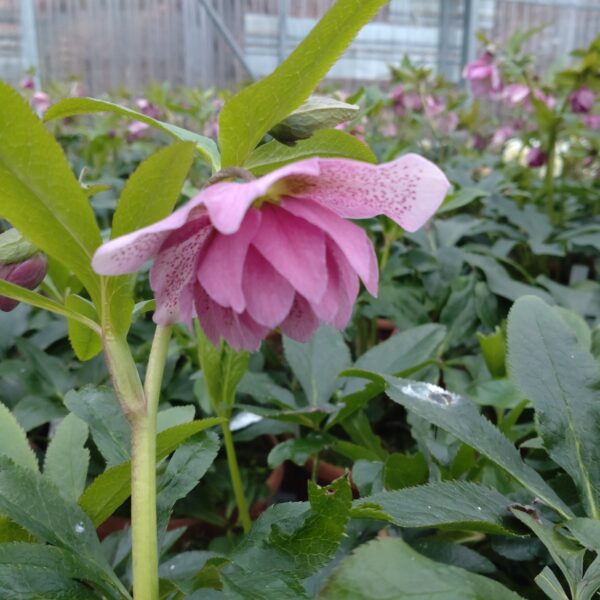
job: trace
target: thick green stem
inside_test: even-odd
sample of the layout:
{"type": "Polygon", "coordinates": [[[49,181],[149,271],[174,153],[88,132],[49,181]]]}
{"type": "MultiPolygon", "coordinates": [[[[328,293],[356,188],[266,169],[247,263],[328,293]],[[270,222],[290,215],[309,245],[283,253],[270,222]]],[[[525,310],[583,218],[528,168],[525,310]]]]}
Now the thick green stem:
{"type": "Polygon", "coordinates": [[[223,435],[228,465],[231,480],[236,501],[240,520],[245,533],[249,533],[251,526],[251,520],[241,478],[240,472],[233,440],[229,425],[228,419],[222,426],[223,435]]]}
{"type": "Polygon", "coordinates": [[[554,128],[550,134],[546,170],[544,182],[544,191],[546,198],[547,208],[547,212],[551,222],[556,223],[556,215],[554,201],[554,167],[556,151],[556,131],[554,128]]]}
{"type": "Polygon", "coordinates": [[[157,327],[150,355],[145,385],[142,386],[134,361],[124,338],[116,338],[105,332],[104,341],[107,362],[115,390],[131,428],[132,450],[131,462],[132,476],[131,503],[132,533],[133,577],[134,599],[139,600],[159,600],[156,504],[156,418],[161,385],[171,328],[157,327]]]}

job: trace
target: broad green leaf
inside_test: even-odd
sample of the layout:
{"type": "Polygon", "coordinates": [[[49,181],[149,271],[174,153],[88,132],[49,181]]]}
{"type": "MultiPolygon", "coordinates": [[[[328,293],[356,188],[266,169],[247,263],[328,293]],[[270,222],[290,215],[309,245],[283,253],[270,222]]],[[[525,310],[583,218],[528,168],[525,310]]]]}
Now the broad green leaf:
{"type": "Polygon", "coordinates": [[[385,487],[389,490],[398,490],[404,488],[408,488],[426,483],[428,475],[428,468],[426,459],[422,453],[418,453],[413,455],[409,455],[398,453],[393,453],[385,460],[383,475],[385,487]]]}
{"type": "Polygon", "coordinates": [[[130,430],[121,408],[112,389],[107,387],[97,387],[89,385],[77,390],[72,390],[67,393],[63,400],[68,409],[89,425],[91,434],[96,445],[105,459],[109,468],[129,459],[131,450],[130,430]]]}
{"type": "Polygon", "coordinates": [[[7,220],[38,248],[66,265],[78,276],[98,304],[100,297],[99,278],[91,269],[91,257],[101,242],[100,232],[87,198],[73,174],[59,145],[34,114],[23,98],[7,84],[0,82],[0,131],[4,132],[0,149],[0,217],[7,220]]]}
{"type": "Polygon", "coordinates": [[[556,576],[550,568],[551,567],[546,566],[534,580],[539,587],[552,600],[570,600],[564,591],[562,585],[556,576]]]}
{"type": "Polygon", "coordinates": [[[74,600],[80,598],[84,600],[107,598],[113,600],[130,599],[131,597],[125,588],[120,584],[115,576],[111,576],[83,560],[77,555],[65,549],[42,544],[22,543],[12,543],[8,544],[0,544],[0,585],[3,600],[16,599],[22,600],[35,598],[46,599],[74,600]],[[86,581],[103,595],[97,595],[88,588],[80,585],[79,581],[86,581]]]}
{"type": "MultiPolygon", "coordinates": [[[[69,340],[74,351],[78,359],[82,361],[90,360],[102,351],[102,340],[99,334],[82,323],[79,320],[68,318],[68,330],[69,340]]],[[[70,294],[65,301],[65,307],[87,318],[92,322],[97,321],[98,317],[95,307],[87,300],[75,294],[70,294]]]]}
{"type": "Polygon", "coordinates": [[[461,208],[469,204],[478,199],[489,196],[489,192],[477,188],[465,187],[447,196],[444,202],[436,212],[438,215],[461,208]]]}
{"type": "Polygon", "coordinates": [[[219,117],[219,142],[221,149],[223,167],[242,166],[263,136],[274,126],[287,117],[306,100],[362,27],[369,21],[386,2],[386,0],[338,0],[300,44],[271,75],[239,92],[226,103],[219,117]]]}
{"type": "Polygon", "coordinates": [[[153,118],[124,106],[102,100],[90,98],[68,98],[52,105],[44,115],[44,120],[47,121],[80,115],[102,112],[110,112],[143,122],[179,140],[193,142],[196,148],[209,162],[216,173],[220,167],[220,158],[216,143],[211,139],[185,129],[153,118]]]}
{"type": "Polygon", "coordinates": [[[600,521],[594,519],[584,518],[574,518],[566,522],[565,525],[581,545],[600,554],[600,521]]]}
{"type": "Polygon", "coordinates": [[[376,157],[370,148],[355,137],[341,130],[327,129],[316,132],[311,138],[296,142],[292,147],[276,141],[271,141],[257,148],[250,156],[244,167],[257,175],[262,175],[289,163],[317,156],[323,158],[346,158],[371,163],[376,163],[376,157]]]}
{"type": "Polygon", "coordinates": [[[555,311],[537,298],[525,297],[516,302],[509,315],[508,328],[508,360],[510,373],[521,390],[529,399],[535,407],[539,433],[551,458],[565,470],[575,481],[589,516],[600,519],[600,447],[597,434],[600,429],[600,366],[590,353],[579,343],[573,331],[555,311]]]}
{"type": "Polygon", "coordinates": [[[404,406],[418,416],[456,437],[482,454],[505,470],[540,499],[564,516],[571,516],[572,512],[535,470],[523,461],[518,451],[510,441],[479,412],[473,403],[462,397],[429,383],[398,379],[383,375],[387,385],[386,393],[393,400],[404,406]]]}
{"type": "MultiPolygon", "coordinates": [[[[108,469],[91,483],[79,499],[79,504],[97,527],[103,522],[130,496],[131,480],[131,463],[127,461],[108,469]]],[[[157,461],[162,460],[193,435],[209,428],[223,423],[223,419],[217,418],[209,418],[188,423],[165,430],[157,436],[157,461]]]]}
{"type": "Polygon", "coordinates": [[[76,501],[82,493],[85,487],[90,457],[89,451],[85,446],[89,433],[87,424],[71,412],[65,418],[58,427],[47,448],[44,464],[44,475],[52,481],[66,498],[76,501]]]}
{"type": "MultiPolygon", "coordinates": [[[[222,573],[224,597],[233,600],[264,600],[268,599],[287,600],[308,600],[309,598],[301,582],[294,576],[284,572],[263,571],[259,568],[255,570],[246,570],[234,567],[222,573]]],[[[203,599],[205,595],[199,595],[198,598],[203,599]]]]}
{"type": "Polygon", "coordinates": [[[435,597],[444,600],[522,600],[520,596],[495,581],[459,568],[435,562],[419,554],[399,538],[381,538],[361,546],[335,570],[318,598],[325,600],[398,600],[406,599],[415,600],[431,600],[435,597]]]}
{"type": "Polygon", "coordinates": [[[327,326],[321,326],[307,343],[301,343],[284,336],[283,343],[285,356],[294,374],[302,387],[309,405],[316,407],[326,405],[339,385],[339,373],[351,364],[350,352],[340,332],[327,326]]]}
{"type": "Polygon", "coordinates": [[[401,527],[443,527],[447,529],[481,531],[489,533],[504,534],[515,532],[515,524],[509,511],[511,501],[494,490],[474,483],[455,481],[448,481],[391,491],[384,491],[355,501],[352,513],[353,517],[365,517],[380,518],[401,527]]]}
{"type": "Polygon", "coordinates": [[[111,239],[121,236],[154,223],[168,216],[172,211],[179,197],[194,157],[194,145],[189,142],[178,142],[161,149],[142,162],[129,178],[120,196],[112,221],[111,239]]]}
{"type": "Polygon", "coordinates": [[[307,139],[316,132],[323,129],[332,128],[355,117],[359,111],[359,105],[349,104],[326,96],[312,95],[295,110],[283,120],[275,125],[269,132],[272,137],[283,143],[292,144],[299,140],[307,139]]]}
{"type": "Polygon", "coordinates": [[[9,409],[0,401],[0,456],[5,456],[9,458],[17,465],[37,471],[39,470],[37,459],[30,445],[25,433],[9,409]]]}
{"type": "Polygon", "coordinates": [[[315,432],[310,432],[306,437],[294,438],[282,442],[273,447],[268,456],[267,460],[270,468],[275,468],[287,460],[289,460],[300,466],[304,466],[310,457],[316,455],[328,446],[332,445],[334,438],[326,434],[315,432]]]}
{"type": "Polygon", "coordinates": [[[211,431],[197,434],[180,446],[171,457],[164,473],[160,478],[157,488],[157,515],[159,526],[159,533],[162,534],[166,529],[173,507],[178,500],[184,497],[195,487],[211,465],[216,457],[220,447],[218,435],[211,431]]]}

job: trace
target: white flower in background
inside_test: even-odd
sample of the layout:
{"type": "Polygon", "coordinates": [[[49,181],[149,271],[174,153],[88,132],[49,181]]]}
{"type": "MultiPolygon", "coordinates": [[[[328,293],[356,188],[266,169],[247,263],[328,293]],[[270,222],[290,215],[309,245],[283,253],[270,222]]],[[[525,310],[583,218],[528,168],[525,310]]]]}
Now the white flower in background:
{"type": "Polygon", "coordinates": [[[526,159],[529,148],[525,145],[521,139],[517,138],[512,138],[506,141],[503,152],[502,157],[504,163],[509,163],[518,161],[522,166],[527,166],[526,159]]]}

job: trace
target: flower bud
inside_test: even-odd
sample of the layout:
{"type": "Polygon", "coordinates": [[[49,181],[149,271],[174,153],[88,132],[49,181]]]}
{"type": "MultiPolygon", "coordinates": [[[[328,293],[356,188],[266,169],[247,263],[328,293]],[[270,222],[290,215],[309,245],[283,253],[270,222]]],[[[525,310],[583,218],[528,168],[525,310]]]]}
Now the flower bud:
{"type": "MultiPolygon", "coordinates": [[[[6,264],[0,262],[0,279],[4,280],[10,283],[32,290],[36,288],[43,280],[47,272],[48,264],[46,256],[40,253],[38,253],[23,261],[6,264]]],[[[18,301],[11,298],[0,296],[0,311],[8,312],[14,309],[18,305],[18,301]]]]}

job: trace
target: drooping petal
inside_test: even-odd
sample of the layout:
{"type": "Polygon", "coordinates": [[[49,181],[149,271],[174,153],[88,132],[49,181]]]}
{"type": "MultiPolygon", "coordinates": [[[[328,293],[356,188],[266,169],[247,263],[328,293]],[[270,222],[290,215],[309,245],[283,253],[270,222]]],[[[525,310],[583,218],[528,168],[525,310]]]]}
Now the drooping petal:
{"type": "Polygon", "coordinates": [[[236,232],[240,226],[247,211],[255,200],[269,193],[270,188],[281,180],[289,179],[292,186],[295,177],[310,176],[317,176],[319,172],[319,159],[314,158],[287,165],[253,181],[243,183],[235,182],[223,182],[210,186],[201,192],[200,196],[209,213],[213,225],[223,234],[230,234],[236,232]]]}
{"type": "Polygon", "coordinates": [[[245,349],[255,351],[260,347],[261,340],[267,335],[268,329],[259,325],[246,313],[239,315],[230,308],[224,308],[212,300],[198,283],[194,293],[195,298],[196,312],[204,333],[214,345],[218,344],[221,338],[227,341],[231,346],[237,350],[245,349]]]}
{"type": "Polygon", "coordinates": [[[308,190],[304,189],[293,195],[314,200],[345,218],[367,218],[382,214],[386,215],[408,231],[414,231],[420,228],[435,212],[442,202],[450,186],[446,177],[439,168],[419,155],[408,154],[392,162],[380,165],[374,165],[346,159],[320,159],[320,175],[316,178],[312,178],[313,185],[308,190]]]}
{"type": "Polygon", "coordinates": [[[335,243],[330,240],[327,245],[328,287],[323,297],[319,303],[311,303],[311,307],[318,318],[322,321],[339,329],[345,328],[352,314],[352,308],[359,290],[358,277],[345,256],[335,243]]]}
{"type": "Polygon", "coordinates": [[[293,198],[283,198],[282,207],[293,214],[306,220],[326,232],[344,254],[352,267],[363,281],[367,289],[373,296],[377,296],[378,280],[378,266],[374,248],[365,231],[357,225],[344,219],[334,212],[323,206],[313,201],[293,198]]]}
{"type": "Polygon", "coordinates": [[[244,268],[243,287],[247,312],[259,324],[272,328],[278,326],[288,314],[294,301],[295,291],[285,278],[281,276],[257,250],[251,248],[248,254],[244,268]]]}
{"type": "Polygon", "coordinates": [[[293,305],[288,316],[281,325],[281,330],[284,334],[293,339],[300,342],[307,342],[319,326],[319,320],[312,309],[307,300],[297,293],[293,305]]]}
{"type": "Polygon", "coordinates": [[[293,215],[277,206],[265,205],[261,208],[262,220],[259,230],[252,244],[275,269],[302,295],[311,301],[318,302],[324,293],[327,285],[325,246],[325,235],[323,231],[308,222],[293,215]]]}
{"type": "Polygon", "coordinates": [[[202,202],[200,195],[196,197],[174,212],[169,216],[153,224],[117,238],[104,244],[97,249],[92,261],[92,267],[97,273],[105,275],[116,275],[135,272],[148,260],[155,257],[161,247],[171,232],[183,226],[187,221],[192,211],[200,206],[202,202]]]}
{"type": "Polygon", "coordinates": [[[242,280],[245,261],[249,246],[258,231],[261,219],[259,211],[251,208],[246,215],[239,229],[231,235],[216,234],[212,239],[200,261],[197,274],[199,282],[206,291],[216,302],[225,307],[230,307],[239,313],[244,312],[246,304],[242,287],[242,280]]]}
{"type": "Polygon", "coordinates": [[[181,320],[189,321],[189,314],[191,301],[187,298],[183,303],[185,318],[182,312],[182,303],[185,295],[191,294],[193,289],[190,285],[193,281],[197,266],[197,259],[203,247],[214,230],[210,225],[208,218],[205,216],[188,223],[171,234],[161,248],[150,271],[150,282],[156,298],[156,308],[153,318],[156,323],[163,325],[171,324],[181,320]]]}

